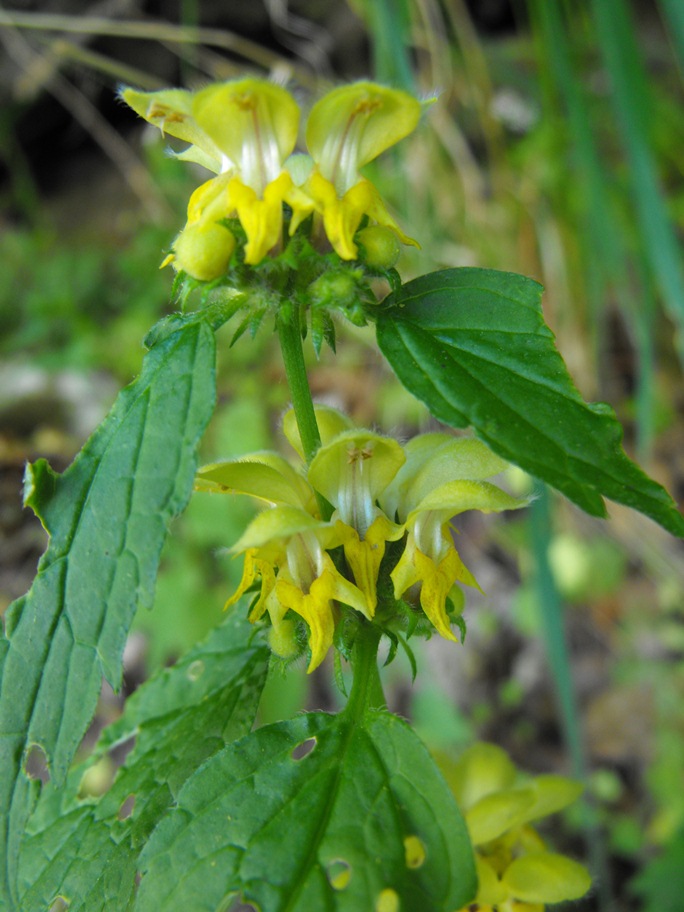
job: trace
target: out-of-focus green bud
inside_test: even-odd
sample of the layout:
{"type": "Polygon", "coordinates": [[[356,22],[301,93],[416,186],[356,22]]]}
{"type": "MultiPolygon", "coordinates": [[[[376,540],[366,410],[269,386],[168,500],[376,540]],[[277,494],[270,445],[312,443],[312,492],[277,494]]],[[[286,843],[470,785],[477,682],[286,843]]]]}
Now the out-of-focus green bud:
{"type": "Polygon", "coordinates": [[[182,270],[198,280],[210,281],[223,275],[226,271],[236,243],[233,234],[225,227],[217,223],[199,223],[187,225],[177,238],[174,247],[173,263],[176,270],[182,270]]]}
{"type": "Polygon", "coordinates": [[[345,270],[332,270],[324,273],[320,276],[310,285],[308,290],[312,304],[316,306],[344,309],[351,307],[357,303],[359,298],[358,275],[353,271],[345,270]]]}
{"type": "Polygon", "coordinates": [[[371,225],[361,230],[355,238],[360,249],[360,258],[372,269],[386,270],[395,266],[400,255],[401,249],[399,240],[395,232],[388,228],[381,225],[371,225]]]}

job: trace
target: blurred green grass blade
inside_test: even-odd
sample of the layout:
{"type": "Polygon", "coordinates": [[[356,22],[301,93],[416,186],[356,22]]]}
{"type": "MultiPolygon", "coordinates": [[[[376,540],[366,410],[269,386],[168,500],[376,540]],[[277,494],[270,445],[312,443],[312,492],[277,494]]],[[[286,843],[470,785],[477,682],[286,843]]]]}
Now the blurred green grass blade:
{"type": "Polygon", "coordinates": [[[649,460],[656,433],[655,422],[656,406],[655,373],[655,328],[656,302],[651,283],[648,280],[648,267],[641,255],[638,263],[642,280],[640,284],[641,294],[640,301],[629,298],[638,365],[638,372],[636,380],[635,403],[636,425],[637,433],[636,448],[638,460],[645,463],[649,460]]]}
{"type": "Polygon", "coordinates": [[[684,75],[684,3],[680,0],[660,0],[660,5],[666,26],[669,25],[669,34],[680,68],[684,75]]]}
{"type": "MultiPolygon", "coordinates": [[[[636,398],[639,458],[647,461],[654,433],[653,334],[654,303],[648,267],[642,262],[640,283],[635,282],[633,271],[628,266],[630,237],[626,236],[624,223],[616,210],[615,199],[609,190],[613,182],[597,146],[595,125],[584,84],[584,73],[580,65],[577,17],[566,9],[565,15],[559,4],[536,0],[530,0],[532,21],[538,36],[537,51],[542,63],[540,78],[550,83],[546,92],[551,115],[559,119],[567,115],[571,164],[577,165],[572,186],[577,195],[577,237],[580,247],[592,322],[591,331],[603,326],[602,316],[608,293],[617,300],[631,325],[633,341],[637,351],[638,367],[636,398]],[[555,94],[560,96],[563,110],[556,111],[555,94]]],[[[595,358],[600,356],[602,340],[594,333],[595,358]]]]}
{"type": "MultiPolygon", "coordinates": [[[[553,535],[552,502],[547,487],[540,483],[535,492],[537,496],[530,508],[529,540],[534,564],[534,580],[548,663],[554,684],[564,740],[570,757],[573,778],[587,782],[587,763],[573,683],[563,615],[563,606],[549,560],[548,548],[553,535]]],[[[583,803],[583,827],[599,901],[599,908],[604,912],[611,912],[613,905],[612,889],[605,848],[592,808],[585,799],[583,803]]]]}
{"type": "Polygon", "coordinates": [[[684,365],[684,275],[678,243],[669,219],[649,138],[648,114],[650,103],[648,80],[635,38],[635,26],[624,0],[592,0],[596,32],[612,87],[611,97],[629,164],[629,175],[643,247],[656,285],[676,328],[676,344],[680,360],[684,365]]]}
{"type": "Polygon", "coordinates": [[[361,0],[358,4],[361,8],[368,24],[372,47],[373,67],[375,78],[382,83],[411,92],[415,92],[415,85],[409,53],[410,15],[407,0],[361,0]]]}
{"type": "Polygon", "coordinates": [[[613,209],[607,190],[610,182],[599,153],[581,73],[574,58],[571,40],[571,22],[565,17],[559,4],[540,0],[530,0],[529,7],[537,36],[537,52],[541,59],[540,80],[546,84],[547,105],[551,116],[560,126],[567,116],[570,165],[577,170],[572,185],[580,196],[576,203],[581,224],[577,236],[584,249],[584,262],[595,278],[596,293],[593,300],[595,315],[602,303],[605,287],[625,270],[624,247],[611,214],[613,209]],[[557,93],[565,110],[560,110],[553,99],[557,93]]]}

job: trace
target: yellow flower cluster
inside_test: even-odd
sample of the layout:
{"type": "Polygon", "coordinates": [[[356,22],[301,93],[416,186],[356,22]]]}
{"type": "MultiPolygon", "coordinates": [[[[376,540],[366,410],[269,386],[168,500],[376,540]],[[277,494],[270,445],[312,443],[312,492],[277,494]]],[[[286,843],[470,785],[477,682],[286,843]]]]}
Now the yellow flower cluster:
{"type": "MultiPolygon", "coordinates": [[[[236,601],[260,577],[262,589],[249,617],[255,622],[268,611],[272,626],[272,648],[286,655],[291,611],[308,623],[311,657],[309,672],[320,665],[332,644],[340,603],[372,620],[376,616],[378,575],[388,542],[405,541],[402,553],[389,575],[397,600],[411,590],[427,618],[444,638],[455,640],[450,624],[447,599],[460,611],[464,598],[457,584],[478,585],[457,554],[450,528],[451,518],[469,509],[493,512],[523,507],[528,501],[514,498],[486,480],[507,466],[483,444],[473,438],[456,438],[440,433],[421,435],[402,446],[394,439],[354,427],[347,417],[332,409],[316,408],[322,445],[303,474],[281,456],[269,451],[206,466],[199,471],[196,486],[200,490],[247,494],[266,502],[269,508],[258,514],[231,550],[245,555],[243,578],[229,605],[236,601]],[[322,496],[335,509],[329,520],[320,517],[316,498],[322,496]],[[332,561],[330,550],[342,547],[344,555],[344,573],[332,561]]],[[[303,454],[293,412],[285,416],[284,433],[302,458],[303,454]]]]}
{"type": "Polygon", "coordinates": [[[459,912],[543,912],[546,904],[578,899],[592,886],[589,874],[582,865],[565,856],[550,851],[530,823],[557,812],[574,802],[581,795],[582,785],[561,776],[550,775],[522,778],[505,751],[495,745],[480,742],[472,746],[454,763],[442,756],[437,759],[463,813],[474,849],[478,879],[478,892],[474,901],[459,912]]]}
{"type": "Polygon", "coordinates": [[[342,259],[351,261],[359,255],[354,236],[363,218],[391,230],[404,244],[417,244],[403,233],[388,212],[375,186],[359,173],[359,169],[414,130],[420,117],[421,104],[409,94],[364,81],[333,90],[313,106],[306,126],[306,140],[310,155],[292,155],[298,138],[300,109],[288,90],[267,81],[249,78],[211,85],[197,92],[175,89],[146,93],[125,87],[120,97],[144,118],[165,133],[191,144],[179,157],[202,165],[217,175],[199,187],[189,201],[186,226],[174,242],[174,254],[166,260],[199,280],[213,280],[225,272],[237,241],[223,220],[238,218],[246,234],[245,263],[255,265],[282,243],[284,203],[291,209],[290,234],[312,213],[317,227],[342,259]]]}

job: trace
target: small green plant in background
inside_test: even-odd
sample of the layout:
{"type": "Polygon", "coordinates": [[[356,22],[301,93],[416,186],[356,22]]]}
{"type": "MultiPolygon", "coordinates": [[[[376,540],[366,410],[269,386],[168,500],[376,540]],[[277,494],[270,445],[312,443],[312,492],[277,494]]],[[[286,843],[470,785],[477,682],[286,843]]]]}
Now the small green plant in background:
{"type": "Polygon", "coordinates": [[[667,493],[623,453],[621,427],[608,406],[586,404],[575,388],[541,314],[541,286],[517,274],[474,268],[445,269],[403,283],[396,267],[400,244],[416,245],[390,214],[377,188],[358,170],[416,129],[423,109],[411,94],[364,81],[333,90],[311,107],[305,133],[308,154],[295,152],[301,114],[291,94],[275,84],[251,78],[211,85],[201,90],[123,91],[122,98],[160,130],[189,144],[179,156],[215,173],[190,198],[187,221],[165,261],[175,269],[179,311],[152,327],[140,378],[121,392],[109,415],[62,476],[40,459],[27,470],[26,499],[51,537],[31,591],[8,610],[0,646],[1,854],[0,909],[151,909],[227,909],[238,897],[266,912],[321,909],[455,912],[472,904],[507,912],[580,897],[590,885],[583,867],[550,851],[529,823],[571,803],[579,789],[560,776],[521,781],[505,753],[476,745],[445,776],[409,724],[386,710],[377,654],[381,640],[412,658],[410,638],[437,633],[454,644],[465,635],[464,588],[478,585],[457,551],[449,522],[467,509],[493,513],[528,505],[490,482],[511,462],[554,487],[593,516],[605,516],[604,496],[641,511],[675,535],[684,535],[684,521],[667,493]],[[224,620],[173,667],[161,670],[129,698],[121,718],[105,729],[89,758],[74,766],[72,762],[94,711],[103,675],[116,690],[121,684],[123,647],[137,608],[150,604],[167,524],[187,506],[193,487],[229,512],[233,494],[247,494],[263,507],[233,539],[229,521],[214,535],[245,560],[224,620]],[[272,328],[277,333],[292,404],[282,428],[299,461],[265,448],[197,468],[197,450],[214,408],[216,343],[232,323],[231,343],[272,328]],[[400,382],[445,426],[473,429],[475,437],[430,432],[404,442],[356,425],[341,412],[313,405],[302,345],[336,348],[339,317],[371,332],[400,382]],[[332,650],[335,676],[347,699],[340,713],[311,713],[253,728],[269,663],[284,665],[305,655],[309,672],[328,674],[324,659],[332,650]],[[97,798],[82,796],[83,777],[114,750],[135,741],[113,783],[97,798]],[[42,758],[51,780],[43,789],[30,772],[42,758]]]}

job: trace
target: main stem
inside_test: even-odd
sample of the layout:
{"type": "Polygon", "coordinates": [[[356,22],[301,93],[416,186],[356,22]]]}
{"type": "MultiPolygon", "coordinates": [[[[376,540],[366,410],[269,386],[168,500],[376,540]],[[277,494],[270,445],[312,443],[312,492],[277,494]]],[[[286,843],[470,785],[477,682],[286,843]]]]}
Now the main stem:
{"type": "Polygon", "coordinates": [[[310,463],[321,442],[305,365],[302,342],[299,307],[286,305],[282,308],[278,317],[278,328],[280,345],[291,398],[306,462],[310,463]]]}
{"type": "MultiPolygon", "coordinates": [[[[304,359],[299,308],[286,305],[281,309],[278,319],[278,333],[285,371],[304,454],[308,465],[322,443],[317,423],[304,359]]],[[[378,708],[386,706],[377,664],[377,653],[381,632],[376,626],[364,620],[360,623],[353,649],[352,662],[354,678],[346,711],[353,719],[360,719],[369,707],[378,708]]],[[[332,512],[330,504],[317,494],[321,516],[327,520],[332,512]]]]}
{"type": "Polygon", "coordinates": [[[355,720],[359,720],[368,708],[381,708],[386,705],[377,663],[377,654],[381,633],[380,629],[375,625],[364,620],[360,623],[353,647],[352,657],[353,679],[352,687],[345,713],[355,720]]]}

